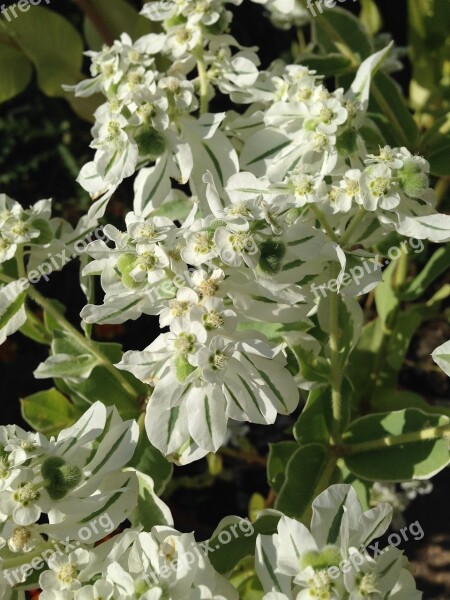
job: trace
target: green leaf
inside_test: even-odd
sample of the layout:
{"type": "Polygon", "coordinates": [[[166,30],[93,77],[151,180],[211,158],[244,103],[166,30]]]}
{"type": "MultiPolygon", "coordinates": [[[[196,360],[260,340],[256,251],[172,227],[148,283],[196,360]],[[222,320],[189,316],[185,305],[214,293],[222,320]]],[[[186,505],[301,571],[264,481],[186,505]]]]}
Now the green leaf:
{"type": "Polygon", "coordinates": [[[134,455],[130,465],[138,471],[151,477],[154,483],[156,494],[161,495],[166,487],[172,476],[173,472],[173,465],[167,461],[160,451],[150,444],[145,430],[140,432],[139,441],[134,455]]]}
{"type": "Polygon", "coordinates": [[[277,526],[281,515],[278,511],[270,510],[266,510],[261,513],[253,524],[248,520],[240,517],[232,516],[225,517],[219,524],[208,543],[209,551],[208,556],[214,568],[220,573],[224,574],[230,571],[236,566],[239,561],[248,556],[254,555],[257,535],[273,535],[277,530],[277,526]]]}
{"type": "Polygon", "coordinates": [[[395,274],[397,266],[396,262],[393,261],[383,273],[383,281],[377,287],[375,291],[375,300],[378,314],[381,321],[384,325],[387,324],[391,316],[398,309],[399,303],[396,293],[393,288],[393,278],[395,274]]]}
{"type": "Polygon", "coordinates": [[[401,300],[408,301],[416,300],[422,296],[436,279],[447,270],[450,263],[450,245],[445,245],[447,246],[440,247],[433,255],[425,266],[421,270],[414,280],[409,284],[407,288],[397,294],[401,300]]]}
{"type": "Polygon", "coordinates": [[[331,409],[332,405],[331,396],[331,388],[328,386],[323,386],[310,392],[305,406],[297,422],[294,427],[294,436],[298,443],[304,444],[314,442],[322,443],[330,438],[329,425],[332,421],[331,409]]]}
{"type": "Polygon", "coordinates": [[[299,448],[292,456],[287,465],[286,472],[285,481],[280,491],[275,505],[276,509],[282,511],[285,515],[296,518],[301,518],[311,505],[316,495],[317,486],[328,462],[328,454],[327,450],[324,446],[317,444],[309,444],[299,448]]]}
{"type": "Polygon", "coordinates": [[[297,422],[294,426],[294,436],[299,444],[307,444],[313,442],[321,443],[328,440],[330,436],[329,429],[329,425],[332,421],[331,408],[332,404],[331,399],[331,389],[328,385],[310,391],[304,410],[303,409],[297,422]]]}
{"type": "Polygon", "coordinates": [[[267,475],[269,484],[276,493],[278,494],[285,480],[285,472],[288,462],[292,455],[299,447],[297,443],[292,441],[286,441],[274,444],[269,444],[269,453],[267,467],[267,475]]]}
{"type": "MultiPolygon", "coordinates": [[[[164,525],[173,526],[173,519],[170,510],[164,502],[159,498],[155,492],[153,479],[149,475],[136,471],[139,483],[139,492],[137,506],[130,518],[133,526],[136,527],[142,525],[145,531],[149,532],[153,526],[160,525],[164,525]]],[[[131,467],[125,471],[135,471],[131,467]]]]}
{"type": "Polygon", "coordinates": [[[379,70],[372,83],[369,107],[369,111],[379,128],[388,144],[392,146],[405,146],[412,150],[416,149],[418,144],[419,130],[409,110],[404,97],[400,89],[390,76],[379,70]]]}
{"type": "Polygon", "coordinates": [[[377,414],[363,417],[353,422],[344,436],[345,446],[354,453],[344,457],[345,464],[352,473],[358,477],[371,481],[390,481],[397,482],[415,479],[428,479],[444,468],[450,461],[448,439],[440,435],[433,439],[420,439],[425,430],[448,425],[450,421],[448,417],[429,414],[416,409],[407,409],[384,414],[377,414]],[[353,445],[370,443],[378,446],[371,449],[352,449],[353,445]],[[404,443],[396,443],[394,438],[405,435],[404,443]]]}
{"type": "Polygon", "coordinates": [[[90,376],[91,372],[98,363],[97,359],[91,354],[80,354],[75,356],[68,354],[57,354],[50,357],[44,362],[40,364],[34,372],[35,379],[57,378],[70,379],[85,379],[90,376]]]}
{"type": "Polygon", "coordinates": [[[374,0],[361,0],[362,8],[359,17],[360,21],[361,21],[366,29],[372,36],[376,35],[381,28],[383,24],[381,15],[379,10],[374,0]]]}
{"type": "Polygon", "coordinates": [[[8,25],[16,42],[33,63],[37,71],[39,85],[45,94],[52,96],[65,96],[61,84],[74,84],[82,78],[81,72],[83,53],[83,40],[75,28],[62,16],[46,8],[38,6],[31,6],[27,12],[20,14],[20,18],[13,19],[8,25]]]}
{"type": "Polygon", "coordinates": [[[71,403],[68,398],[54,388],[31,395],[21,399],[21,405],[22,415],[25,421],[35,430],[48,436],[57,435],[61,430],[69,427],[74,424],[83,413],[83,410],[71,403]]]}
{"type": "Polygon", "coordinates": [[[450,117],[447,115],[436,121],[432,127],[427,131],[421,140],[419,148],[419,152],[429,161],[430,165],[431,173],[437,176],[446,176],[450,175],[450,166],[448,158],[450,151],[450,117]]]}
{"type": "Polygon", "coordinates": [[[30,61],[21,51],[7,45],[0,43],[0,71],[1,75],[0,84],[0,103],[8,100],[20,94],[27,86],[30,81],[32,73],[32,67],[30,61]]]}
{"type": "Polygon", "coordinates": [[[359,20],[348,11],[338,8],[332,10],[326,10],[322,13],[318,14],[313,23],[316,29],[317,41],[323,48],[326,53],[335,53],[337,48],[340,52],[346,56],[350,54],[356,55],[359,63],[373,53],[373,47],[371,41],[359,20]]]}
{"type": "Polygon", "coordinates": [[[311,70],[316,70],[318,74],[327,77],[342,75],[353,72],[355,69],[354,65],[351,59],[338,53],[330,53],[325,56],[309,55],[302,55],[300,58],[301,64],[308,66],[311,70]]]}
{"type": "MultiPolygon", "coordinates": [[[[93,7],[112,39],[118,39],[123,32],[128,33],[134,42],[139,37],[158,30],[158,25],[152,22],[148,19],[140,15],[137,11],[130,3],[125,0],[114,0],[113,4],[111,0],[90,0],[93,7]]],[[[96,50],[101,50],[104,40],[99,33],[92,21],[87,16],[84,26],[84,32],[90,48],[96,50]]]]}
{"type": "Polygon", "coordinates": [[[418,394],[404,390],[393,390],[387,394],[384,390],[379,394],[375,395],[372,400],[372,407],[375,412],[388,412],[391,410],[398,410],[411,408],[415,408],[429,414],[450,416],[450,409],[440,405],[431,405],[427,402],[418,394]]]}

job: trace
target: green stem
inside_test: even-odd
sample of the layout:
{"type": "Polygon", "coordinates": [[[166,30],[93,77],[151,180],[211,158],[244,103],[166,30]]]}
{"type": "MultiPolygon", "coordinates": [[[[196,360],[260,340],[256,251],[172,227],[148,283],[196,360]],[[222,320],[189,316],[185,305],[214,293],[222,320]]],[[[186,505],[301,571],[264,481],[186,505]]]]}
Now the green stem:
{"type": "Polygon", "coordinates": [[[343,235],[340,241],[340,245],[343,249],[349,244],[354,233],[361,222],[364,218],[366,214],[366,210],[361,206],[347,229],[343,235]]]}
{"type": "Polygon", "coordinates": [[[75,339],[91,354],[97,359],[98,363],[102,366],[118,380],[127,393],[133,397],[137,396],[137,392],[123,375],[105,356],[90,339],[81,334],[76,328],[72,326],[50,301],[43,296],[34,288],[30,287],[27,292],[28,296],[44,309],[46,313],[54,319],[62,329],[66,331],[69,335],[75,339]]]}
{"type": "Polygon", "coordinates": [[[325,230],[327,234],[335,243],[340,243],[334,231],[330,225],[325,215],[321,209],[316,205],[312,203],[311,207],[316,217],[319,221],[321,225],[325,230]]]}
{"type": "Polygon", "coordinates": [[[388,436],[375,440],[348,445],[342,445],[337,448],[340,456],[345,456],[353,454],[358,454],[387,447],[393,447],[409,443],[433,440],[441,438],[450,439],[450,425],[443,426],[425,429],[415,432],[408,433],[397,436],[388,436]]]}
{"type": "MultiPolygon", "coordinates": [[[[27,295],[58,323],[58,325],[72,337],[90,353],[97,359],[98,363],[111,373],[129,395],[137,398],[138,393],[123,375],[96,346],[94,342],[82,335],[76,328],[71,325],[52,303],[31,286],[26,291],[27,295]]],[[[0,280],[7,284],[17,280],[0,273],[0,280]]]]}
{"type": "Polygon", "coordinates": [[[197,67],[200,85],[200,113],[203,114],[207,113],[209,109],[208,88],[208,77],[207,73],[205,60],[204,56],[203,41],[201,40],[197,48],[195,55],[197,59],[197,67]]]}
{"type": "MultiPolygon", "coordinates": [[[[329,338],[330,349],[331,384],[332,388],[332,415],[333,419],[332,428],[332,438],[335,443],[340,440],[343,426],[343,402],[341,389],[342,383],[342,376],[340,360],[340,339],[339,316],[339,293],[330,293],[330,340],[329,338]]],[[[333,271],[332,278],[335,279],[338,274],[338,266],[333,266],[333,271]]]]}

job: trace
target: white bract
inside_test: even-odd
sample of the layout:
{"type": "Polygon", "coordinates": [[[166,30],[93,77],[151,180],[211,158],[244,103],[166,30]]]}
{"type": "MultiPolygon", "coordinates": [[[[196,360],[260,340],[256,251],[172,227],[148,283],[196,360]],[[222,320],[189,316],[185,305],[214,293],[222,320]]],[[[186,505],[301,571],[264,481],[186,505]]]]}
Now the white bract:
{"type": "Polygon", "coordinates": [[[392,508],[387,503],[379,504],[376,508],[363,512],[354,489],[348,485],[334,485],[317,497],[313,503],[313,513],[310,529],[289,517],[282,517],[278,525],[278,533],[272,536],[258,536],[256,569],[265,592],[264,600],[305,600],[319,597],[325,600],[362,600],[366,598],[380,598],[400,600],[420,600],[421,594],[416,591],[413,577],[405,567],[407,561],[399,550],[390,546],[374,558],[366,550],[368,545],[387,530],[392,516],[392,508]]]}
{"type": "Polygon", "coordinates": [[[185,600],[201,600],[205,599],[228,600],[238,600],[237,591],[220,575],[214,570],[209,561],[195,541],[193,534],[183,534],[169,527],[157,526],[150,532],[140,532],[136,530],[129,530],[89,551],[82,548],[61,557],[55,553],[49,560],[49,569],[41,574],[39,584],[43,590],[41,594],[42,600],[90,600],[119,598],[125,600],[185,600]]]}
{"type": "Polygon", "coordinates": [[[17,426],[0,427],[1,462],[0,475],[0,540],[12,552],[21,554],[48,548],[43,535],[58,540],[84,540],[79,531],[100,515],[108,513],[108,532],[95,527],[90,533],[89,542],[93,543],[101,539],[126,519],[136,503],[138,483],[134,473],[122,471],[132,457],[137,443],[138,431],[136,423],[122,420],[115,408],[106,408],[102,403],[95,403],[74,425],[49,440],[40,434],[27,433],[17,426]]]}

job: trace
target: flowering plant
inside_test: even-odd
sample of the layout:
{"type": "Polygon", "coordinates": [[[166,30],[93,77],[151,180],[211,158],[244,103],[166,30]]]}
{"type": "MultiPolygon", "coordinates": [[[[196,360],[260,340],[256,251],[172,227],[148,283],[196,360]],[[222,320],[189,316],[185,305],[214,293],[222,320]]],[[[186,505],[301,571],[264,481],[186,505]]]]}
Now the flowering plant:
{"type": "MultiPolygon", "coordinates": [[[[178,0],[145,4],[141,14],[152,21],[153,31],[137,38],[125,33],[103,49],[89,51],[91,77],[64,89],[78,98],[102,97],[92,130],[93,158],[82,167],[78,180],[93,202],[76,227],[52,215],[51,200],[42,200],[28,209],[3,194],[0,203],[0,342],[18,331],[49,347],[49,356],[34,372],[36,379],[53,379],[56,387],[23,400],[24,416],[38,432],[29,434],[16,425],[0,428],[0,546],[2,594],[7,600],[39,587],[42,600],[146,599],[249,599],[274,600],[391,598],[397,600],[421,597],[401,552],[394,547],[375,557],[365,549],[389,528],[393,507],[381,502],[387,486],[400,483],[414,490],[449,464],[450,411],[397,389],[398,376],[412,336],[423,321],[436,315],[450,292],[445,285],[424,302],[418,301],[446,267],[449,246],[441,246],[418,275],[409,255],[450,241],[450,216],[438,211],[434,164],[417,152],[418,128],[402,101],[395,115],[383,101],[383,93],[401,96],[388,73],[398,67],[399,52],[357,24],[364,41],[355,48],[340,44],[339,66],[350,59],[352,78],[341,77],[334,88],[325,81],[334,58],[323,36],[338,37],[355,22],[342,8],[321,14],[313,24],[306,5],[289,0],[258,0],[277,28],[312,27],[320,45],[297,48],[297,56],[262,67],[257,48],[243,46],[229,33],[234,12],[238,14],[243,0],[178,0]],[[290,418],[290,438],[271,445],[266,465],[272,493],[254,515],[251,535],[236,531],[237,518],[227,517],[211,537],[212,556],[189,534],[175,531],[172,513],[161,498],[176,466],[183,466],[207,457],[210,473],[222,470],[221,457],[243,455],[265,464],[266,458],[248,450],[247,424],[273,425],[280,414],[290,418]],[[69,323],[59,304],[44,297],[34,285],[77,256],[81,260],[80,281],[86,298],[80,330],[69,323]],[[128,350],[92,339],[93,326],[123,324],[145,315],[158,317],[161,333],[144,348],[128,350]],[[104,221],[112,195],[133,176],[134,203],[120,228],[104,221]],[[376,316],[363,309],[366,296],[376,305],[376,316]],[[31,308],[30,300],[42,308],[43,320],[31,308]],[[101,300],[96,293],[94,277],[100,277],[101,300]],[[229,107],[216,113],[215,104],[229,107]]],[[[432,353],[437,364],[450,375],[447,343],[432,353]]]]}

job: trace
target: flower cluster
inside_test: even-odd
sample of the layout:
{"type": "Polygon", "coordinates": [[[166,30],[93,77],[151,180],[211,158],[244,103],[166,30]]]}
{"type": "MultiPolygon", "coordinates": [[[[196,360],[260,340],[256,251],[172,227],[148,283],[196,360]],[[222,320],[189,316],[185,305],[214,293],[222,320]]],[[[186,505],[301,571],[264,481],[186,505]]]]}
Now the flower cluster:
{"type": "MultiPolygon", "coordinates": [[[[262,323],[305,322],[320,309],[314,290],[332,279],[347,299],[349,312],[357,314],[361,307],[352,298],[372,290],[382,278],[372,247],[392,232],[439,242],[450,238],[449,218],[436,214],[434,195],[428,186],[429,163],[402,148],[382,147],[377,154],[369,154],[363,134],[372,72],[379,68],[391,47],[384,48],[363,62],[350,89],[329,92],[315,72],[302,65],[286,65],[279,61],[259,72],[257,56],[223,33],[231,17],[221,1],[189,2],[181,1],[168,5],[161,34],[148,34],[133,44],[125,35],[111,47],[93,55],[92,79],[77,86],[79,95],[101,90],[109,100],[97,110],[94,137],[97,156],[81,173],[92,194],[107,193],[92,206],[97,216],[103,212],[109,196],[123,177],[136,171],[134,209],[126,218],[126,232],[107,225],[104,232],[112,243],[93,242],[86,250],[94,260],[83,270],[85,275],[100,275],[105,297],[102,306],[86,305],[81,314],[86,323],[119,323],[145,315],[159,315],[161,328],[170,327],[143,351],[128,351],[118,365],[153,387],[145,421],[150,441],[174,462],[187,463],[218,449],[225,440],[228,420],[272,424],[278,413],[288,414],[298,406],[298,384],[288,370],[286,345],[272,345],[263,334],[250,330],[262,323]],[[243,115],[205,112],[205,103],[217,88],[236,102],[250,105],[243,115]],[[374,270],[362,269],[358,281],[340,288],[351,267],[371,258],[376,262],[374,270]],[[155,68],[157,53],[172,59],[168,72],[161,74],[155,68]],[[173,179],[190,185],[191,197],[173,186],[173,179]],[[172,220],[167,217],[172,205],[187,207],[172,220]],[[196,66],[198,78],[188,77],[196,66]]],[[[155,12],[150,3],[146,12],[155,12]]]]}
{"type": "Polygon", "coordinates": [[[42,589],[40,599],[45,600],[94,600],[100,598],[107,600],[118,598],[125,600],[161,600],[167,598],[173,600],[238,600],[237,591],[221,576],[212,567],[209,561],[197,546],[193,534],[183,534],[169,527],[155,526],[150,533],[130,529],[93,549],[81,548],[62,556],[55,554],[49,558],[49,568],[40,575],[39,584],[42,589]]]}
{"type": "MultiPolygon", "coordinates": [[[[138,429],[136,423],[122,420],[115,408],[106,408],[102,403],[95,403],[72,427],[63,430],[57,437],[48,439],[40,433],[29,433],[16,426],[5,426],[0,428],[0,545],[9,555],[17,553],[21,556],[48,548],[47,539],[83,541],[78,535],[83,525],[107,510],[112,529],[122,523],[134,507],[137,497],[137,479],[134,473],[121,471],[133,455],[137,443],[138,429]]],[[[104,537],[105,533],[97,529],[89,538],[92,543],[104,537]]],[[[0,555],[4,558],[2,549],[0,555]]]]}
{"type": "Polygon", "coordinates": [[[365,550],[368,545],[387,530],[392,516],[392,508],[387,504],[382,504],[364,513],[354,490],[350,485],[334,485],[317,497],[313,504],[313,513],[310,529],[288,517],[281,517],[278,527],[278,533],[272,536],[259,536],[257,542],[257,571],[265,592],[264,600],[306,600],[311,598],[361,600],[374,597],[394,600],[420,600],[421,594],[416,591],[413,577],[406,568],[406,559],[398,549],[390,546],[374,558],[365,550]]]}

